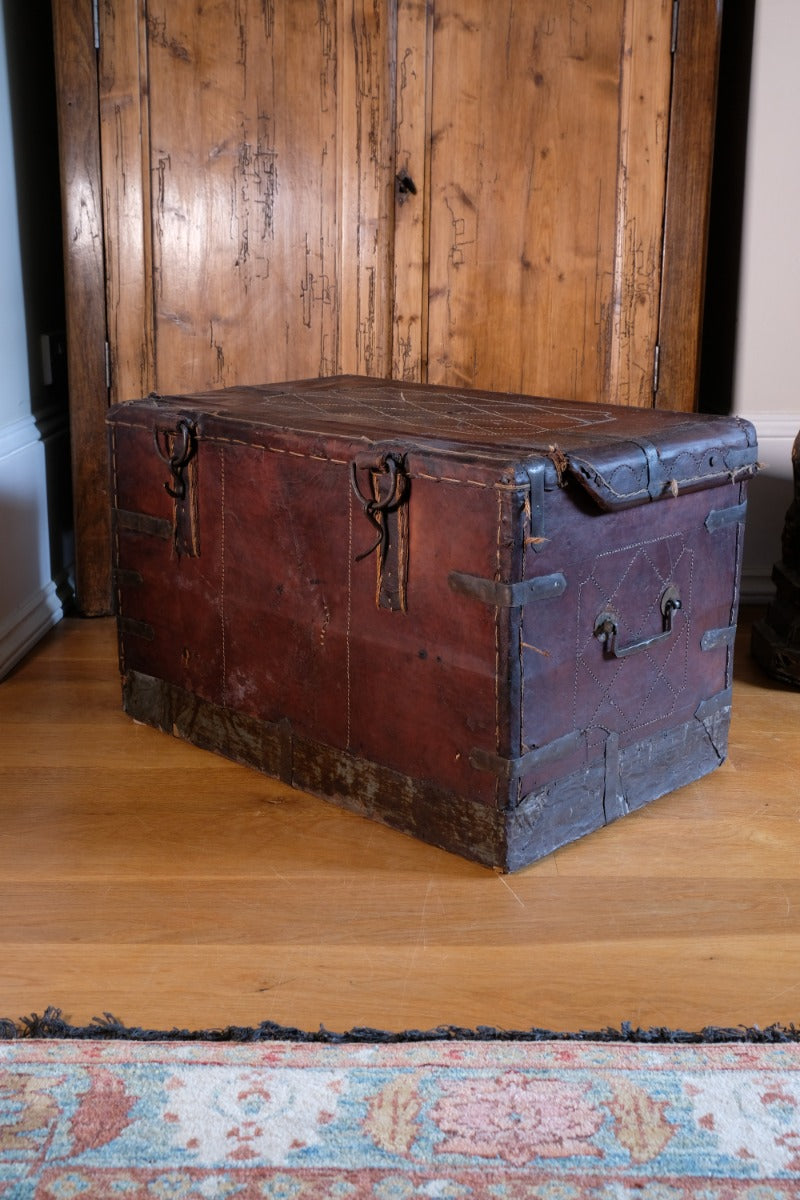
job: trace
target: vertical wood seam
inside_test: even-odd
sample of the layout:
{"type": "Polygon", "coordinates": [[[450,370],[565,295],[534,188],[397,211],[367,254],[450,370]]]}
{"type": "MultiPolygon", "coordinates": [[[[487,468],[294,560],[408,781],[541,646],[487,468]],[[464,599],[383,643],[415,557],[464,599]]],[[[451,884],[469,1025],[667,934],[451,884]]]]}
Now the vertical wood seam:
{"type": "Polygon", "coordinates": [[[347,560],[347,600],[345,654],[346,682],[346,739],[345,748],[349,752],[351,748],[351,636],[352,610],[352,575],[353,553],[353,500],[351,487],[347,486],[348,506],[348,537],[347,560]]]}
{"type": "MultiPolygon", "coordinates": [[[[115,518],[112,525],[112,590],[114,594],[116,613],[119,618],[123,617],[122,587],[118,576],[114,587],[114,568],[118,569],[120,564],[120,541],[118,524],[115,518]]],[[[112,427],[110,441],[111,473],[111,484],[112,502],[115,513],[119,506],[119,481],[117,461],[117,448],[118,430],[112,427]]],[[[125,646],[125,640],[118,635],[118,652],[121,677],[126,673],[125,646]]]]}
{"type": "Polygon", "coordinates": [[[677,24],[674,16],[676,0],[673,0],[672,57],[667,115],[666,140],[666,174],[662,215],[661,240],[661,277],[659,283],[659,297],[653,370],[652,402],[654,408],[658,407],[658,393],[661,387],[662,321],[664,315],[666,264],[668,255],[667,236],[667,216],[669,197],[669,177],[671,157],[675,95],[677,46],[677,24]]]}
{"type": "Polygon", "coordinates": [[[105,343],[107,335],[105,304],[105,237],[102,208],[102,180],[99,143],[99,79],[90,6],[67,0],[54,0],[52,7],[56,75],[67,329],[67,356],[73,477],[77,592],[78,606],[84,615],[108,614],[112,607],[109,453],[105,427],[108,394],[105,385],[105,343]]]}
{"type": "Polygon", "coordinates": [[[617,166],[615,200],[615,229],[612,286],[610,310],[606,333],[609,343],[607,353],[601,355],[603,394],[608,395],[613,381],[618,380],[620,357],[619,333],[621,324],[624,282],[623,269],[627,200],[627,148],[623,135],[628,123],[627,112],[630,102],[630,66],[626,59],[626,51],[629,41],[629,25],[632,0],[625,0],[621,16],[618,95],[617,142],[617,166]]]}
{"type": "Polygon", "coordinates": [[[425,78],[424,87],[425,109],[424,146],[425,144],[423,192],[422,287],[420,350],[421,357],[420,372],[421,382],[427,382],[428,376],[430,323],[429,318],[430,256],[432,166],[433,88],[434,46],[434,0],[426,0],[425,63],[425,78]]]}
{"type": "Polygon", "coordinates": [[[666,187],[664,251],[658,337],[661,348],[660,373],[661,386],[657,406],[678,411],[692,411],[696,406],[699,377],[700,333],[705,285],[704,255],[706,250],[723,0],[696,0],[681,7],[676,50],[673,58],[670,106],[670,136],[666,187]]]}
{"type": "Polygon", "coordinates": [[[143,366],[148,392],[158,389],[157,330],[153,258],[151,124],[149,62],[149,43],[147,27],[147,0],[140,0],[138,29],[139,35],[139,69],[141,117],[141,159],[143,222],[143,265],[145,281],[145,339],[143,348],[146,360],[143,366]]]}
{"type": "MultiPolygon", "coordinates": [[[[500,683],[500,659],[501,655],[500,640],[500,623],[503,610],[496,605],[494,617],[495,659],[495,748],[498,755],[502,754],[503,750],[501,742],[500,683]]],[[[496,571],[496,579],[502,579],[502,555],[501,550],[503,507],[503,494],[498,490],[496,498],[497,510],[496,571]]],[[[499,808],[501,780],[498,774],[495,783],[495,806],[499,808]]]]}
{"type": "Polygon", "coordinates": [[[385,165],[385,181],[383,202],[386,208],[386,235],[384,240],[383,283],[381,290],[381,301],[384,311],[385,344],[383,354],[382,374],[389,379],[393,376],[394,348],[394,274],[396,267],[396,224],[397,208],[395,182],[398,167],[396,135],[398,116],[397,98],[398,76],[398,0],[390,0],[385,45],[383,52],[384,62],[387,69],[387,112],[382,123],[387,132],[385,143],[390,159],[385,165]]]}

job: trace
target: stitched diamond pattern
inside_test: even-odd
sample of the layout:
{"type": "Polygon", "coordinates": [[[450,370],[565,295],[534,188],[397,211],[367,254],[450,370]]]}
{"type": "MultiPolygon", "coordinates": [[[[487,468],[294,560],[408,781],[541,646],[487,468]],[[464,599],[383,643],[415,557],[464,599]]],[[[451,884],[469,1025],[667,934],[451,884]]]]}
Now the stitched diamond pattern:
{"type": "Polygon", "coordinates": [[[590,575],[580,583],[577,613],[573,702],[573,727],[581,729],[595,728],[621,733],[636,729],[643,729],[673,712],[686,685],[690,625],[693,553],[683,545],[681,537],[674,535],[602,553],[594,561],[590,575]],[[678,584],[684,608],[676,616],[671,637],[621,660],[608,656],[594,633],[596,619],[601,612],[612,612],[620,619],[619,640],[623,644],[661,632],[662,616],[658,602],[669,584],[678,584]]]}
{"type": "Polygon", "coordinates": [[[609,424],[615,421],[615,415],[595,405],[564,404],[511,395],[485,395],[462,391],[435,392],[412,384],[401,389],[370,388],[366,387],[340,390],[335,387],[299,389],[286,394],[257,394],[251,403],[257,408],[259,422],[269,426],[315,429],[353,427],[366,434],[396,432],[416,436],[454,436],[458,434],[506,438],[523,444],[547,433],[609,424]]]}

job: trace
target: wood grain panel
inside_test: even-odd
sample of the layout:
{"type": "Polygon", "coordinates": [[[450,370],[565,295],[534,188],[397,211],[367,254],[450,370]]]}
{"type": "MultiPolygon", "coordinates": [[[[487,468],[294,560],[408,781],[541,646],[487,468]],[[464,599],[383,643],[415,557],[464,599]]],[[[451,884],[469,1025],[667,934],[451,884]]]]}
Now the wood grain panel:
{"type": "Polygon", "coordinates": [[[422,925],[407,945],[370,947],[308,944],[277,946],[265,938],[253,945],[155,944],[142,940],[121,944],[61,941],[28,945],[0,944],[6,980],[3,1016],[17,1017],[55,1005],[74,1023],[83,1024],[107,1011],[128,1024],[159,1029],[207,1029],[254,1025],[267,1020],[300,1029],[341,1031],[359,1027],[426,1030],[446,1023],[471,1028],[481,1025],[506,1029],[601,1030],[628,1021],[636,1026],[687,1029],[796,1023],[797,969],[800,938],[788,925],[782,932],[761,936],[723,937],[696,932],[646,943],[633,939],[586,941],[542,947],[532,938],[527,954],[515,946],[429,947],[422,925]]]}
{"type": "Polygon", "coordinates": [[[656,396],[656,406],[679,411],[691,411],[697,403],[711,178],[722,11],[722,0],[681,0],[677,23],[675,64],[670,121],[670,148],[665,219],[665,245],[660,334],[661,354],[659,391],[656,396]]]}
{"type": "Polygon", "coordinates": [[[198,6],[185,0],[151,0],[147,16],[152,177],[157,386],[162,390],[184,390],[330,373],[337,361],[338,323],[336,168],[336,26],[325,10],[307,0],[275,6],[241,0],[235,5],[198,6]]]}
{"type": "Polygon", "coordinates": [[[394,268],[393,240],[395,159],[394,154],[396,13],[394,4],[383,0],[339,0],[338,102],[339,106],[339,193],[330,202],[339,204],[341,225],[340,353],[342,371],[384,377],[390,376],[392,359],[391,299],[394,268]]]}
{"type": "Polygon", "coordinates": [[[671,44],[674,0],[632,0],[625,9],[620,98],[616,236],[614,264],[613,315],[609,348],[608,398],[616,403],[649,407],[653,404],[655,344],[658,338],[670,93],[672,73],[671,44]]]}
{"type": "Polygon", "coordinates": [[[433,59],[430,273],[429,380],[584,399],[651,404],[646,382],[656,340],[664,189],[665,117],[669,93],[671,4],[575,5],[558,14],[542,3],[493,5],[442,0],[436,7],[433,59]]]}
{"type": "Polygon", "coordinates": [[[155,386],[153,352],[152,268],[149,146],[145,30],[139,7],[124,0],[111,0],[98,8],[99,38],[100,145],[102,166],[106,256],[106,309],[110,355],[110,395],[113,403],[147,395],[155,386]]]}
{"type": "Polygon", "coordinates": [[[392,267],[394,281],[392,378],[419,381],[425,378],[427,367],[427,233],[429,225],[430,103],[433,6],[425,0],[399,0],[397,8],[396,71],[395,168],[398,183],[395,194],[394,250],[392,267]]]}
{"type": "MultiPolygon", "coordinates": [[[[173,841],[165,877],[153,877],[144,895],[140,876],[131,872],[127,881],[108,875],[92,880],[60,877],[57,882],[13,880],[0,886],[1,911],[15,916],[1,938],[8,945],[68,941],[70,932],[79,925],[85,942],[131,942],[144,932],[152,944],[258,944],[264,932],[264,912],[270,912],[269,941],[275,948],[317,942],[321,910],[337,910],[337,922],[326,931],[325,947],[358,945],[364,950],[408,945],[408,930],[390,921],[370,902],[375,880],[368,873],[343,870],[327,878],[304,876],[291,906],[282,904],[288,879],[255,871],[250,882],[250,904],[240,904],[241,878],[217,879],[212,889],[206,879],[181,876],[180,860],[188,854],[196,861],[202,850],[199,837],[173,841]]],[[[666,935],[701,933],[706,938],[722,937],[730,931],[731,912],[739,911],[739,935],[773,936],[786,930],[786,909],[795,910],[800,903],[800,885],[787,864],[784,875],[761,880],[737,879],[699,881],[651,877],[649,881],[574,877],[509,883],[510,890],[465,876],[439,880],[432,876],[426,885],[428,904],[424,915],[421,897],[412,902],[415,916],[424,920],[426,945],[431,949],[528,947],[530,940],[530,913],[535,910],[541,922],[540,947],[627,939],[632,904],[638,905],[636,940],[655,941],[666,935]],[[479,894],[485,909],[479,922],[464,922],[464,912],[479,894]],[[682,929],[670,928],[670,914],[681,908],[682,929]],[[586,916],[582,927],[576,927],[574,915],[579,907],[586,916]]],[[[388,911],[398,912],[408,902],[403,885],[384,887],[388,911]]],[[[140,854],[137,858],[140,870],[147,860],[140,854]]]]}
{"type": "Polygon", "coordinates": [[[593,23],[583,8],[577,17],[544,14],[542,4],[490,6],[480,0],[464,3],[437,4],[434,44],[430,332],[429,380],[442,382],[582,397],[598,391],[598,322],[609,328],[611,281],[605,280],[605,294],[596,295],[597,258],[609,259],[614,233],[615,198],[612,186],[602,195],[603,147],[616,124],[620,5],[593,23]],[[584,79],[587,57],[598,86],[588,95],[584,79]],[[585,152],[582,188],[573,186],[579,156],[585,152]]]}
{"type": "Polygon", "coordinates": [[[56,81],[59,98],[59,132],[65,275],[68,365],[76,553],[77,598],[81,611],[92,616],[111,611],[110,510],[105,416],[108,400],[105,373],[106,313],[100,155],[98,141],[98,87],[91,5],[65,0],[54,0],[53,10],[56,81]]]}

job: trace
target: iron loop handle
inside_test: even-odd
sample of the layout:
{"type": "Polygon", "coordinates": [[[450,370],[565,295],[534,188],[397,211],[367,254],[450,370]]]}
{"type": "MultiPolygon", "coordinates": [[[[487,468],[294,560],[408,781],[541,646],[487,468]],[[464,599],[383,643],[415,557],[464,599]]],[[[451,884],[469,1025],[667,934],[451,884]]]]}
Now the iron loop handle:
{"type": "Polygon", "coordinates": [[[187,418],[181,417],[177,422],[171,454],[162,451],[159,439],[159,431],[156,427],[153,432],[155,449],[159,457],[169,468],[171,473],[173,486],[168,482],[164,482],[164,487],[168,494],[175,499],[183,500],[186,493],[186,485],[183,475],[183,471],[193,454],[193,425],[187,418]]]}
{"type": "Polygon", "coordinates": [[[663,629],[660,633],[639,639],[622,646],[618,644],[619,618],[612,612],[604,611],[599,614],[595,623],[594,634],[605,646],[605,654],[618,659],[649,648],[667,639],[673,632],[673,616],[682,606],[679,590],[675,584],[670,584],[662,594],[659,605],[663,620],[663,629]]]}
{"type": "Polygon", "coordinates": [[[388,475],[389,482],[386,493],[378,498],[363,496],[358,481],[356,462],[351,462],[351,483],[354,493],[362,505],[366,517],[378,533],[376,541],[365,551],[355,556],[355,561],[359,562],[368,557],[380,547],[382,560],[385,555],[388,533],[388,528],[382,514],[387,510],[399,504],[405,492],[406,480],[400,469],[400,465],[393,456],[387,455],[380,465],[379,471],[388,475]]]}

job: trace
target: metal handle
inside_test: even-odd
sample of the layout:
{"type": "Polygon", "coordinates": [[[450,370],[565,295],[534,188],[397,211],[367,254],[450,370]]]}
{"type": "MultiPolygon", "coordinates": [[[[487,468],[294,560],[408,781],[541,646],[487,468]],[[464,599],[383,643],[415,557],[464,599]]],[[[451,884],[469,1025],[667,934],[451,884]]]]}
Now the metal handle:
{"type": "Polygon", "coordinates": [[[356,496],[363,506],[364,514],[378,533],[376,541],[365,551],[355,556],[355,561],[360,562],[380,547],[380,561],[384,561],[388,540],[388,527],[384,515],[386,511],[396,507],[400,504],[406,491],[407,481],[402,471],[402,463],[393,454],[385,454],[377,468],[373,468],[376,477],[380,478],[382,473],[388,474],[388,487],[385,495],[377,497],[364,497],[358,482],[358,467],[356,462],[351,462],[351,485],[356,496]]]}
{"type": "Polygon", "coordinates": [[[192,457],[195,449],[193,441],[194,429],[191,422],[184,416],[178,420],[174,435],[157,427],[153,429],[154,445],[159,457],[170,469],[173,487],[169,482],[164,483],[164,488],[171,497],[182,501],[186,495],[186,485],[183,475],[184,468],[192,457]],[[167,454],[161,450],[160,437],[165,438],[167,454]]]}
{"type": "Polygon", "coordinates": [[[604,611],[599,614],[595,622],[594,635],[605,644],[605,650],[608,655],[617,658],[623,658],[652,646],[667,639],[673,631],[673,614],[682,607],[679,591],[675,584],[670,584],[661,596],[659,605],[663,620],[663,632],[633,641],[623,646],[618,645],[619,619],[613,612],[604,611]]]}

